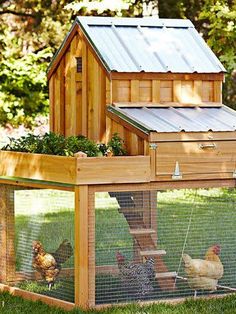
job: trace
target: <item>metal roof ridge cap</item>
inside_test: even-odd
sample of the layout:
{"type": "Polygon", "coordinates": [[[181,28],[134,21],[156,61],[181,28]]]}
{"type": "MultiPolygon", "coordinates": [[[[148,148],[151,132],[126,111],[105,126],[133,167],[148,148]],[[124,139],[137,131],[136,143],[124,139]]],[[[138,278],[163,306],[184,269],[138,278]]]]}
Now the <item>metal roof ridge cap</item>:
{"type": "Polygon", "coordinates": [[[127,26],[135,26],[140,25],[154,27],[162,26],[164,25],[168,27],[177,27],[194,28],[194,26],[192,22],[188,19],[159,18],[153,17],[141,17],[143,18],[137,17],[115,17],[85,16],[76,16],[77,21],[92,25],[109,25],[114,22],[114,25],[127,26]]]}
{"type": "MultiPolygon", "coordinates": [[[[145,131],[143,129],[143,132],[148,131],[151,132],[156,130],[154,130],[150,129],[146,124],[138,121],[134,118],[130,116],[127,112],[123,112],[119,107],[115,107],[111,105],[106,109],[109,109],[114,112],[117,112],[123,116],[123,118],[126,117],[130,120],[134,122],[135,123],[136,123],[145,129],[145,131]]],[[[134,109],[135,108],[130,108],[130,109],[134,109]]],[[[129,109],[128,107],[127,108],[129,109]]]]}

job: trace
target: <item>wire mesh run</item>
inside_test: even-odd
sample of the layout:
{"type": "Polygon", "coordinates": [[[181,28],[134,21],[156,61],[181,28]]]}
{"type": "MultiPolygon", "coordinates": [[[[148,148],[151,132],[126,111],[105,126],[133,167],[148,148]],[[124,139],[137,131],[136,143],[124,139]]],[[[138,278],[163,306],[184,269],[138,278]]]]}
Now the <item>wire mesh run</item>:
{"type": "Polygon", "coordinates": [[[72,302],[74,302],[74,193],[65,191],[42,189],[24,189],[17,187],[10,187],[13,191],[10,202],[14,208],[14,219],[11,225],[12,232],[7,234],[14,239],[14,249],[9,252],[10,258],[12,260],[10,273],[12,275],[6,279],[8,283],[25,290],[72,302]]]}
{"type": "Polygon", "coordinates": [[[95,203],[96,227],[96,285],[96,304],[127,302],[138,300],[157,300],[198,295],[221,294],[236,291],[236,273],[235,262],[236,240],[235,236],[236,216],[235,205],[236,195],[235,190],[225,189],[195,189],[197,190],[148,191],[136,192],[138,191],[96,193],[95,203]]]}

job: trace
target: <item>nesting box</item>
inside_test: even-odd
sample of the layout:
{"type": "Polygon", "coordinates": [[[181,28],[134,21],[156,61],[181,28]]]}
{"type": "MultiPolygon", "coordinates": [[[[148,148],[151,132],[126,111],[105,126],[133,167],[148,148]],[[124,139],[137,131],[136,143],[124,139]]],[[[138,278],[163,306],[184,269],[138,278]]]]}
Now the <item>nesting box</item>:
{"type": "MultiPolygon", "coordinates": [[[[32,299],[37,299],[69,309],[75,306],[90,307],[137,301],[155,301],[172,299],[193,295],[193,289],[202,295],[208,295],[212,290],[221,295],[228,291],[235,291],[236,281],[234,262],[236,217],[235,212],[235,192],[230,189],[235,187],[236,113],[222,104],[221,91],[225,69],[188,20],[77,17],[71,29],[51,63],[48,70],[50,101],[50,130],[66,136],[83,135],[97,142],[106,142],[117,132],[124,140],[129,156],[87,158],[50,156],[9,152],[0,152],[1,211],[0,236],[2,247],[0,277],[2,283],[0,287],[32,299]],[[221,244],[222,254],[218,265],[221,271],[204,286],[188,278],[182,258],[183,252],[202,260],[207,249],[217,243],[221,244]],[[37,250],[32,250],[30,245],[38,240],[46,252],[51,254],[56,261],[57,272],[51,281],[36,262],[37,250]],[[46,285],[52,283],[56,285],[49,290],[46,285]],[[72,249],[65,258],[69,243],[72,249]]],[[[214,254],[219,256],[220,246],[214,245],[214,254]]]]}

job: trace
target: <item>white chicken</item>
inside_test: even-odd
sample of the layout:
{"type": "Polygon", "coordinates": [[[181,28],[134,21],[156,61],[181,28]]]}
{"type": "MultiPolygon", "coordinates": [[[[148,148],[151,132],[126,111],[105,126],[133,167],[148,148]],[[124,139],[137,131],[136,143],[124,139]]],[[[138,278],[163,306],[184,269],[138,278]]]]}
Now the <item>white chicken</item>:
{"type": "Polygon", "coordinates": [[[197,294],[197,290],[208,290],[212,292],[217,289],[218,280],[222,277],[224,272],[223,265],[220,260],[219,256],[221,249],[220,245],[214,245],[208,249],[205,255],[205,259],[193,259],[187,254],[183,254],[183,258],[184,266],[187,277],[188,283],[191,289],[195,290],[195,298],[197,294]]]}

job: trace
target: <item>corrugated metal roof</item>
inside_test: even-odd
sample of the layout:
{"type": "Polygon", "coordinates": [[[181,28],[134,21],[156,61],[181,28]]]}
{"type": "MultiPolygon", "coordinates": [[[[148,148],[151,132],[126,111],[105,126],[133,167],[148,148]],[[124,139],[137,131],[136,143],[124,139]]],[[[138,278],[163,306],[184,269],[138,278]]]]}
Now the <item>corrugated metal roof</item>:
{"type": "Polygon", "coordinates": [[[189,20],[171,19],[145,18],[114,18],[92,17],[77,17],[77,21],[91,44],[95,50],[108,71],[127,72],[155,72],[164,73],[168,72],[177,73],[216,73],[225,72],[225,69],[195,29],[193,25],[189,20]]]}
{"type": "Polygon", "coordinates": [[[132,108],[124,107],[120,108],[109,106],[108,111],[119,116],[123,120],[127,121],[134,126],[146,133],[155,132],[201,132],[216,131],[236,131],[236,112],[224,106],[220,107],[186,107],[176,108],[170,107],[166,108],[156,107],[144,107],[132,108]]]}

